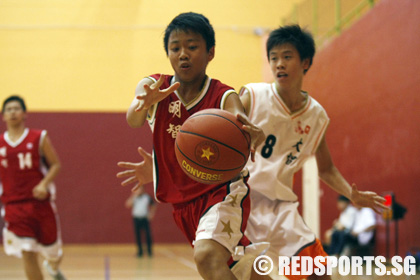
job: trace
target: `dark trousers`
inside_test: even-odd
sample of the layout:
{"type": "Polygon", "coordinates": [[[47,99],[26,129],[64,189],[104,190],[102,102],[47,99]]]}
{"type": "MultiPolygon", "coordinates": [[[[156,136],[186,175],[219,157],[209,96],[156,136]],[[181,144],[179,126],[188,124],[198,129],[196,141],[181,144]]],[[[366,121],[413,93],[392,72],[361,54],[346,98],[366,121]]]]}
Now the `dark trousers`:
{"type": "Polygon", "coordinates": [[[145,232],[146,236],[147,248],[149,256],[152,256],[152,240],[149,221],[147,218],[138,218],[134,217],[133,219],[134,225],[134,230],[138,251],[137,256],[142,256],[143,254],[141,232],[145,232]]]}
{"type": "Polygon", "coordinates": [[[331,237],[331,243],[327,251],[329,252],[326,252],[330,255],[340,255],[342,252],[344,247],[348,241],[349,237],[349,234],[345,231],[340,231],[334,230],[334,231],[331,237]]]}

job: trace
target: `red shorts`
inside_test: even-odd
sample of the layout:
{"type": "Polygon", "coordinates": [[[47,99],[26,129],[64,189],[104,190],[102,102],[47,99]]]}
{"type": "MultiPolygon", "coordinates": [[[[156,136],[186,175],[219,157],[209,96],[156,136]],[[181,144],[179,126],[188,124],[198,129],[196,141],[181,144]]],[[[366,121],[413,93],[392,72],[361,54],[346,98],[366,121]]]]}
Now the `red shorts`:
{"type": "Polygon", "coordinates": [[[46,245],[51,245],[57,241],[57,226],[56,215],[49,201],[32,201],[9,203],[4,206],[5,212],[4,218],[6,222],[7,229],[19,237],[28,237],[36,239],[39,244],[46,245]]]}

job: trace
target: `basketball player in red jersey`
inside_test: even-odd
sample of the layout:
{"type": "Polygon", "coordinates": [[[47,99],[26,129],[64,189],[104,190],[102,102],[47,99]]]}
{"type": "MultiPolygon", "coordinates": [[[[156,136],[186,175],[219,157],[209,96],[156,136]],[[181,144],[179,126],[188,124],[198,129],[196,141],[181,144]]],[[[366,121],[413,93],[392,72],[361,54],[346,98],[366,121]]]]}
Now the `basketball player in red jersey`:
{"type": "MultiPolygon", "coordinates": [[[[136,89],[136,95],[127,113],[127,122],[132,127],[142,127],[147,119],[153,133],[153,177],[156,200],[173,204],[175,221],[194,248],[194,258],[200,275],[205,279],[245,279],[251,270],[252,260],[246,269],[240,267],[247,261],[249,247],[245,248],[246,257],[241,259],[237,264],[232,261],[243,254],[244,247],[250,242],[243,234],[249,212],[249,189],[246,183],[247,172],[244,172],[235,180],[222,184],[208,185],[196,182],[186,175],[178,164],[175,155],[174,145],[177,132],[185,120],[194,113],[207,108],[217,108],[229,111],[238,117],[244,124],[243,129],[251,135],[251,150],[254,151],[256,146],[263,141],[264,137],[262,130],[248,122],[239,98],[234,89],[206,75],[207,64],[215,57],[215,38],[214,31],[207,18],[200,14],[192,13],[183,13],[174,18],[165,30],[164,41],[165,49],[175,73],[174,75],[152,75],[141,80],[136,89]]],[[[148,177],[147,173],[139,176],[148,177]]]]}
{"type": "Polygon", "coordinates": [[[11,96],[4,101],[2,109],[3,120],[7,126],[7,131],[0,135],[0,176],[1,184],[0,193],[3,206],[2,215],[5,221],[5,227],[3,231],[4,248],[7,255],[12,255],[23,259],[25,274],[29,280],[42,280],[43,276],[38,261],[38,252],[45,258],[44,265],[53,279],[65,279],[58,267],[62,257],[62,244],[59,229],[57,212],[53,200],[55,190],[52,182],[60,170],[60,162],[57,155],[45,130],[34,130],[25,127],[26,107],[23,99],[18,96],[11,96]]]}

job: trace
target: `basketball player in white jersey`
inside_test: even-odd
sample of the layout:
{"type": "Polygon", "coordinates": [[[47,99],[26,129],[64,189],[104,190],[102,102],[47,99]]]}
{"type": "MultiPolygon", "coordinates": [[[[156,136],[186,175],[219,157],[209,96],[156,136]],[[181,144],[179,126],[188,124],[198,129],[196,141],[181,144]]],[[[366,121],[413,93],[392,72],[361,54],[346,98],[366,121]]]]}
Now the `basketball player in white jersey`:
{"type": "MultiPolygon", "coordinates": [[[[251,175],[249,181],[251,188],[251,212],[246,230],[246,234],[252,242],[270,242],[270,247],[266,255],[277,261],[279,256],[327,256],[315,234],[307,227],[297,210],[298,204],[296,195],[293,191],[293,174],[300,170],[305,160],[312,155],[316,156],[320,178],[334,190],[350,199],[355,204],[372,208],[378,211],[383,208],[384,199],[375,193],[358,191],[355,185],[350,186],[333,164],[325,138],[325,133],[329,123],[328,115],[319,103],[301,89],[304,75],[310,67],[316,50],[312,35],[295,25],[278,28],[270,33],[267,43],[267,55],[275,81],[271,83],[255,83],[246,85],[240,89],[241,99],[251,122],[262,128],[267,137],[265,143],[256,151],[255,162],[249,161],[248,166],[251,175]]],[[[302,279],[308,276],[288,276],[289,279],[302,279]]],[[[326,274],[322,279],[330,279],[326,274]]],[[[309,279],[317,276],[312,274],[309,279]]]]}

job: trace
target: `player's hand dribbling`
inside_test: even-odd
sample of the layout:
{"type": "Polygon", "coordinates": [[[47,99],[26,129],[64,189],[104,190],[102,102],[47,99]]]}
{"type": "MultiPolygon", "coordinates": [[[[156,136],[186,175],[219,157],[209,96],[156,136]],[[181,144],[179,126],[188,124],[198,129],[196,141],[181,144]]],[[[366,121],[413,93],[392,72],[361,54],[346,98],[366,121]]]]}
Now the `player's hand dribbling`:
{"type": "Polygon", "coordinates": [[[161,90],[160,87],[163,83],[166,76],[162,74],[157,82],[156,82],[151,85],[146,84],[143,86],[144,90],[143,94],[137,96],[135,97],[139,100],[139,104],[135,111],[140,111],[144,109],[148,109],[152,106],[165,98],[170,94],[176,90],[180,85],[179,81],[175,83],[169,87],[165,89],[161,90]]]}
{"type": "Polygon", "coordinates": [[[124,181],[120,185],[125,186],[135,183],[135,185],[132,189],[133,192],[138,189],[142,185],[149,183],[153,181],[153,163],[151,154],[147,153],[143,148],[139,147],[138,150],[139,154],[145,159],[141,162],[136,163],[126,162],[118,162],[117,166],[128,170],[122,171],[117,173],[117,178],[123,178],[130,177],[124,181]]]}
{"type": "Polygon", "coordinates": [[[237,116],[238,120],[242,122],[244,124],[242,128],[242,129],[250,134],[251,140],[251,159],[254,163],[255,159],[255,155],[256,149],[260,144],[264,142],[266,137],[262,129],[259,127],[251,123],[244,115],[238,114],[237,116]]]}
{"type": "Polygon", "coordinates": [[[386,199],[378,195],[374,192],[368,191],[360,191],[358,190],[356,185],[354,183],[352,186],[351,201],[355,204],[362,207],[367,207],[371,208],[377,213],[381,213],[381,211],[388,209],[384,204],[385,200],[386,199]]]}

